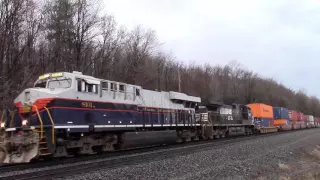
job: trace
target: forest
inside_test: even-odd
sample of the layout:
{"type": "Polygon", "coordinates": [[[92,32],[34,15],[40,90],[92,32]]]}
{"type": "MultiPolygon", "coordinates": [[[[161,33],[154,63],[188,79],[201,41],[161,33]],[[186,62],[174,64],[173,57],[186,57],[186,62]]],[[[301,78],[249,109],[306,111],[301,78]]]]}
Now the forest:
{"type": "Polygon", "coordinates": [[[300,111],[306,114],[320,116],[320,103],[318,98],[314,96],[309,96],[303,91],[298,91],[288,88],[272,79],[266,78],[244,67],[234,60],[225,66],[181,62],[171,54],[162,50],[162,42],[157,37],[156,32],[138,25],[131,30],[116,23],[116,18],[108,14],[106,9],[101,9],[101,1],[95,0],[0,0],[0,109],[12,107],[14,97],[25,88],[31,87],[39,75],[50,72],[65,71],[79,71],[99,78],[140,85],[147,89],[155,89],[165,91],[180,91],[192,95],[199,96],[206,101],[217,101],[227,103],[245,103],[260,102],[275,106],[279,106],[300,111]]]}

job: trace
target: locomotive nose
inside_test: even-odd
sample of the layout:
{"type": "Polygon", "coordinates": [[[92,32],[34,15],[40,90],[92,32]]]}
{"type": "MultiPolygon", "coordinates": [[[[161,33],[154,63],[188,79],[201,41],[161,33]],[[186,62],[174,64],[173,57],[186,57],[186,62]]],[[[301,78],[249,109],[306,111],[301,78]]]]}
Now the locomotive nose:
{"type": "Polygon", "coordinates": [[[62,92],[63,91],[55,90],[57,91],[52,91],[49,89],[44,89],[30,88],[25,90],[18,95],[14,101],[17,107],[32,106],[36,101],[46,99],[50,99],[53,97],[58,97],[57,93],[58,94],[62,92]]]}
{"type": "Polygon", "coordinates": [[[38,98],[44,93],[38,90],[33,88],[28,88],[30,89],[27,89],[22,92],[18,95],[14,101],[15,103],[20,102],[24,104],[25,106],[26,104],[30,105],[38,98]]]}

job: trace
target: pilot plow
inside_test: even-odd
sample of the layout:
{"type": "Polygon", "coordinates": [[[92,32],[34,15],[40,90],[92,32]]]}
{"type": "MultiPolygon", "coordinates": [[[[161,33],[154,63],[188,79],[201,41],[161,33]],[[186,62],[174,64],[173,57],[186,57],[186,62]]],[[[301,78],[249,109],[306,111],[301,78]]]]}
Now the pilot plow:
{"type": "Polygon", "coordinates": [[[43,138],[43,132],[42,134],[36,129],[32,128],[27,125],[28,120],[22,120],[22,127],[13,127],[14,116],[16,111],[11,111],[11,113],[7,110],[3,110],[0,121],[0,164],[3,163],[29,163],[32,159],[36,159],[40,154],[40,143],[43,138]]]}
{"type": "Polygon", "coordinates": [[[6,131],[1,133],[0,140],[0,163],[27,163],[38,156],[39,154],[39,134],[30,130],[25,130],[23,131],[14,132],[6,131]]]}

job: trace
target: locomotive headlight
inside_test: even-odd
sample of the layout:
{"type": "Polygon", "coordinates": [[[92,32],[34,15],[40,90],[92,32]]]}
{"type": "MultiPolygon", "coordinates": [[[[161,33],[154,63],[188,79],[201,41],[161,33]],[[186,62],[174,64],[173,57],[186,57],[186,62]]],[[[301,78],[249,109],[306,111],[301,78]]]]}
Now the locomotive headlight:
{"type": "Polygon", "coordinates": [[[23,120],[22,122],[22,126],[27,126],[28,122],[27,120],[23,120]]]}
{"type": "Polygon", "coordinates": [[[5,128],[5,122],[3,122],[0,124],[0,128],[5,128]]]}

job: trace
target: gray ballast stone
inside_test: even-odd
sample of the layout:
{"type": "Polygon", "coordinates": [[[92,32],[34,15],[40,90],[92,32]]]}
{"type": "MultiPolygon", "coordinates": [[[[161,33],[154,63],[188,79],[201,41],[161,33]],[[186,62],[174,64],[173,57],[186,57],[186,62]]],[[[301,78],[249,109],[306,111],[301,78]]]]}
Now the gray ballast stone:
{"type": "MultiPolygon", "coordinates": [[[[185,179],[190,180],[199,179],[228,179],[232,180],[263,179],[293,179],[301,177],[311,176],[319,169],[320,147],[316,147],[320,142],[320,129],[311,129],[309,130],[302,130],[289,133],[277,133],[271,136],[247,140],[222,146],[218,146],[203,150],[199,147],[199,151],[191,154],[178,156],[168,159],[164,158],[159,160],[132,165],[127,165],[113,169],[102,169],[86,173],[82,173],[64,178],[78,180],[91,179],[126,180],[142,180],[140,179],[160,180],[171,179],[176,180],[185,179]]],[[[182,150],[187,152],[187,149],[182,150]]]]}

